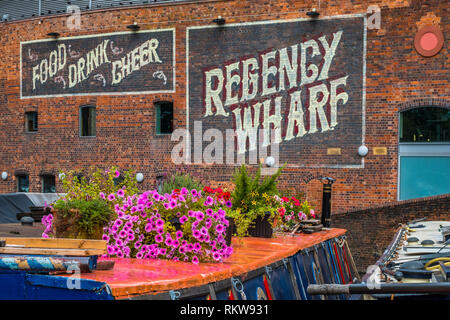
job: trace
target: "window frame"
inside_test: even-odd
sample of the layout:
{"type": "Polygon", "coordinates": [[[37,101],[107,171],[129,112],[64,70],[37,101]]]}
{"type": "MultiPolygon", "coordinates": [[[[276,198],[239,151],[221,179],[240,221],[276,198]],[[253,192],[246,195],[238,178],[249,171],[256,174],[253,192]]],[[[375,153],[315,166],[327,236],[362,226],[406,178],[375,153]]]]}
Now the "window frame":
{"type": "Polygon", "coordinates": [[[30,181],[29,174],[21,173],[15,175],[17,183],[16,184],[16,192],[21,193],[28,193],[30,188],[30,181]],[[20,191],[20,182],[22,177],[25,177],[27,180],[27,191],[20,191]]]}
{"type": "Polygon", "coordinates": [[[445,110],[449,110],[449,108],[441,107],[443,106],[429,105],[423,105],[425,106],[421,106],[398,111],[398,128],[397,141],[399,145],[430,145],[434,144],[435,145],[446,145],[450,144],[450,141],[429,141],[431,142],[423,141],[419,141],[413,142],[415,141],[401,142],[400,139],[400,134],[403,130],[402,125],[402,114],[409,111],[418,109],[431,108],[437,108],[445,110]]]}
{"type": "Polygon", "coordinates": [[[25,133],[37,133],[38,131],[39,126],[38,125],[38,112],[36,111],[26,111],[24,115],[25,117],[25,133]],[[33,127],[37,128],[34,130],[29,130],[29,128],[28,123],[29,125],[28,119],[28,115],[30,114],[34,114],[35,116],[35,124],[33,127]]]}
{"type": "Polygon", "coordinates": [[[173,133],[174,129],[174,105],[173,101],[161,100],[159,101],[154,102],[155,112],[155,135],[158,136],[165,136],[170,135],[173,133]],[[170,104],[172,108],[172,116],[171,123],[172,129],[171,127],[171,132],[167,133],[161,133],[160,112],[160,106],[164,104],[170,104]],[[159,131],[158,133],[158,129],[159,127],[159,131]]]}
{"type": "Polygon", "coordinates": [[[79,137],[82,138],[95,138],[97,133],[96,127],[97,119],[97,110],[96,106],[90,105],[84,105],[79,107],[79,137]],[[83,135],[83,109],[94,110],[94,126],[93,131],[94,135],[83,135]]]}
{"type": "Polygon", "coordinates": [[[56,179],[55,175],[49,174],[42,174],[41,177],[42,193],[56,193],[56,179]],[[52,177],[53,179],[55,191],[51,192],[45,192],[45,179],[49,177],[52,177]]]}
{"type": "Polygon", "coordinates": [[[397,146],[397,201],[407,201],[405,200],[401,200],[401,157],[420,157],[418,156],[426,157],[450,157],[450,148],[447,147],[450,146],[450,142],[428,142],[424,141],[410,142],[400,142],[400,134],[403,129],[402,127],[401,114],[408,111],[415,109],[430,108],[437,108],[448,109],[448,108],[431,104],[429,105],[422,105],[398,111],[397,146]]]}

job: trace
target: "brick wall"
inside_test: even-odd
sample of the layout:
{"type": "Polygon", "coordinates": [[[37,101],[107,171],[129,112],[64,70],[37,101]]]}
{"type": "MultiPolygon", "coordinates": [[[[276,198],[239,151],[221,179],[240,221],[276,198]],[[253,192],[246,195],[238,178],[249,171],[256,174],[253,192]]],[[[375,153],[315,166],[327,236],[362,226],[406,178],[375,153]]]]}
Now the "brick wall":
{"type": "Polygon", "coordinates": [[[450,217],[450,194],[395,202],[366,209],[349,211],[345,213],[331,215],[331,227],[343,228],[348,230],[347,235],[350,249],[356,265],[360,273],[364,274],[368,266],[372,265],[380,258],[384,251],[392,240],[400,224],[405,224],[416,219],[425,218],[429,221],[449,221],[450,217]]]}
{"type": "MultiPolygon", "coordinates": [[[[267,1],[260,0],[246,1],[202,1],[161,4],[110,10],[101,10],[83,13],[81,30],[69,30],[66,25],[67,15],[38,18],[0,24],[2,51],[0,58],[0,170],[8,172],[12,176],[20,170],[30,174],[30,192],[41,192],[40,174],[63,170],[81,170],[95,164],[105,168],[114,164],[124,169],[132,169],[145,173],[142,189],[154,187],[156,175],[184,168],[210,184],[216,185],[228,182],[236,168],[225,165],[183,165],[175,166],[171,163],[170,152],[175,144],[167,135],[155,136],[155,101],[168,100],[175,102],[175,128],[184,128],[186,124],[187,77],[186,72],[186,29],[190,27],[214,25],[212,20],[221,14],[228,23],[240,23],[307,18],[305,12],[310,10],[311,2],[287,0],[267,1]],[[57,31],[64,37],[70,37],[127,31],[126,26],[136,21],[143,30],[175,28],[176,74],[175,93],[123,95],[95,95],[20,99],[20,42],[48,39],[47,32],[57,31]],[[89,104],[97,106],[97,137],[80,139],[78,130],[79,106],[89,104]],[[39,116],[39,129],[37,133],[24,133],[24,111],[38,110],[39,116]]],[[[366,86],[365,143],[370,151],[364,162],[364,168],[287,168],[281,178],[282,187],[304,192],[308,200],[320,211],[321,195],[321,183],[311,178],[329,176],[338,179],[333,186],[333,212],[372,206],[396,200],[397,188],[398,110],[421,101],[431,101],[449,107],[447,66],[449,55],[447,45],[435,56],[425,59],[414,50],[414,37],[420,26],[431,24],[439,26],[443,32],[447,43],[449,38],[447,5],[444,1],[416,1],[378,0],[369,3],[381,7],[381,29],[367,30],[366,57],[366,86]],[[373,155],[372,148],[381,146],[387,148],[387,155],[373,155]]],[[[365,14],[369,5],[366,1],[321,1],[320,18],[340,15],[365,14]]],[[[0,182],[0,192],[12,192],[16,189],[14,176],[0,182]]],[[[320,159],[319,155],[301,151],[289,158],[295,163],[298,157],[320,159]]]]}

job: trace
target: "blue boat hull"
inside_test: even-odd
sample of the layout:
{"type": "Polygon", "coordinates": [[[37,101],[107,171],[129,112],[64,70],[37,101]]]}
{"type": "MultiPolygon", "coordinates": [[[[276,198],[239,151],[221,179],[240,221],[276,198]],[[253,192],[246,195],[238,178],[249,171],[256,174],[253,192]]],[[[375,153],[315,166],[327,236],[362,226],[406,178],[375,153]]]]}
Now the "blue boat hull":
{"type": "MultiPolygon", "coordinates": [[[[132,299],[152,299],[223,300],[313,300],[321,299],[342,300],[350,298],[344,295],[328,296],[309,296],[306,289],[310,284],[333,283],[340,284],[349,283],[354,276],[346,260],[346,255],[344,247],[339,246],[335,238],[320,243],[269,265],[231,278],[200,286],[186,288],[154,294],[143,294],[130,297],[132,299]]],[[[75,277],[31,273],[24,271],[0,270],[0,299],[7,299],[20,300],[24,299],[37,300],[111,300],[115,299],[107,283],[75,277]]]]}

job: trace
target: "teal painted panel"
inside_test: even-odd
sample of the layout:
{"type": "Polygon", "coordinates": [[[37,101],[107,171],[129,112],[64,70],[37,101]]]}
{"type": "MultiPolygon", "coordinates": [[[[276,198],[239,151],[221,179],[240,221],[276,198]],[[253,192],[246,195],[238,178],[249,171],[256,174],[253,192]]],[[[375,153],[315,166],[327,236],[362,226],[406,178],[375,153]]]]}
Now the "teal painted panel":
{"type": "Polygon", "coordinates": [[[404,200],[442,194],[450,193],[450,156],[400,156],[400,200],[404,200]]]}

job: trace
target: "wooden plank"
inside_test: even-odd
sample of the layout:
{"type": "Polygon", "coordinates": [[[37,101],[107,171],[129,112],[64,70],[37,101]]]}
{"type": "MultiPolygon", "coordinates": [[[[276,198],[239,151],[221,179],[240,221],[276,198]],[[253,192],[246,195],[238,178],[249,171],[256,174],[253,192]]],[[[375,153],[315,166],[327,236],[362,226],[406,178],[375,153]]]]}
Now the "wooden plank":
{"type": "Polygon", "coordinates": [[[106,249],[78,249],[56,248],[35,248],[17,247],[13,246],[13,247],[6,246],[0,248],[0,254],[13,254],[36,255],[53,255],[76,256],[88,256],[101,255],[106,254],[106,249]]]}
{"type": "Polygon", "coordinates": [[[54,238],[17,238],[10,237],[6,238],[0,238],[0,242],[2,240],[6,241],[6,245],[11,245],[22,246],[28,248],[37,248],[74,249],[95,249],[106,250],[107,243],[103,240],[72,239],[60,238],[52,239],[54,238]]]}

